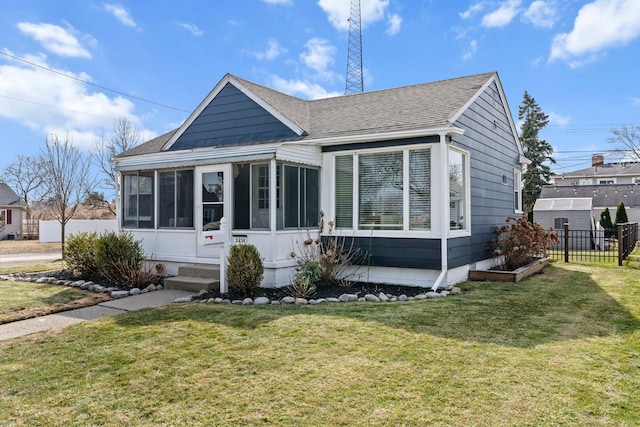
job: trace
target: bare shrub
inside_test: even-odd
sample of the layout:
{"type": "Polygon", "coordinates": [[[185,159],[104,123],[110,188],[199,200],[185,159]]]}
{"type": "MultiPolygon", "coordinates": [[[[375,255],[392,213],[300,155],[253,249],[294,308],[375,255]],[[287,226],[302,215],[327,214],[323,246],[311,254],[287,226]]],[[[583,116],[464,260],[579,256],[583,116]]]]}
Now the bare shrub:
{"type": "Polygon", "coordinates": [[[346,237],[333,235],[333,221],[328,222],[328,234],[322,235],[324,228],[324,213],[320,211],[321,218],[318,225],[318,233],[315,239],[311,237],[310,233],[306,233],[308,238],[301,242],[297,242],[297,250],[291,253],[291,258],[297,258],[298,270],[305,268],[306,264],[315,263],[321,268],[316,282],[322,284],[347,286],[351,278],[357,277],[357,268],[367,256],[362,251],[354,246],[354,238],[347,241],[346,237]]]}
{"type": "Polygon", "coordinates": [[[505,224],[496,229],[497,240],[493,241],[498,245],[494,252],[495,255],[504,257],[504,261],[500,268],[511,271],[528,264],[537,256],[542,256],[546,257],[548,253],[548,249],[556,245],[559,241],[558,235],[553,229],[545,230],[541,225],[529,221],[523,217],[518,218],[508,217],[505,224]]]}
{"type": "Polygon", "coordinates": [[[162,281],[166,276],[166,270],[165,265],[161,263],[145,262],[136,263],[130,262],[126,262],[122,260],[117,260],[113,262],[112,268],[113,276],[108,278],[112,283],[129,288],[145,288],[151,284],[156,284],[162,281]]]}

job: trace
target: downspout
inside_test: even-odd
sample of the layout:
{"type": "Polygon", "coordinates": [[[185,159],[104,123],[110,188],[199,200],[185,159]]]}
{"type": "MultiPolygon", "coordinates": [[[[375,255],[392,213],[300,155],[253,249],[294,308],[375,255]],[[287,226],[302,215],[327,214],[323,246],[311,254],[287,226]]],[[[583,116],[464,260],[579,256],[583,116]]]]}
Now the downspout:
{"type": "Polygon", "coordinates": [[[450,216],[448,198],[449,189],[448,178],[448,147],[446,134],[440,134],[440,164],[442,168],[440,172],[440,177],[445,181],[440,187],[440,202],[441,210],[440,214],[441,218],[441,271],[432,287],[432,291],[436,291],[447,275],[448,269],[448,235],[450,216]]]}

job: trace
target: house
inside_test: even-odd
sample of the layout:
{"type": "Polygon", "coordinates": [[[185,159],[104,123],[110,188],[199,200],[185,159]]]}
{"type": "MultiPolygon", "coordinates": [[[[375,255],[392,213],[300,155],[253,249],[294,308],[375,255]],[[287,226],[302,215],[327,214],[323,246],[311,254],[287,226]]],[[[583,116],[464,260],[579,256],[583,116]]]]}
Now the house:
{"type": "Polygon", "coordinates": [[[24,212],[26,212],[26,203],[4,182],[0,182],[0,240],[13,239],[22,234],[22,228],[24,212]]]}
{"type": "Polygon", "coordinates": [[[332,234],[346,238],[369,255],[361,271],[363,281],[437,288],[465,280],[471,267],[484,268],[494,263],[492,241],[496,227],[504,224],[508,216],[521,215],[521,170],[526,161],[498,74],[494,72],[447,80],[345,96],[308,101],[293,97],[227,73],[180,127],[117,156],[113,163],[120,176],[121,188],[118,200],[119,228],[131,231],[154,259],[165,262],[172,272],[179,265],[224,263],[224,253],[219,247],[230,242],[247,242],[256,246],[264,259],[265,271],[262,287],[277,287],[289,284],[297,265],[290,255],[301,241],[317,231],[321,210],[325,222],[324,233],[328,233],[328,221],[333,221],[332,234]]]}
{"type": "Polygon", "coordinates": [[[575,171],[552,175],[551,180],[554,185],[561,186],[594,185],[627,184],[640,184],[640,162],[631,162],[605,163],[603,155],[597,154],[592,156],[592,166],[575,171]]]}
{"type": "MultiPolygon", "coordinates": [[[[629,184],[604,184],[582,185],[547,185],[542,187],[540,199],[556,199],[589,198],[592,200],[592,205],[593,215],[596,221],[599,221],[600,215],[607,207],[610,212],[613,220],[619,203],[624,201],[625,209],[629,222],[640,222],[640,185],[628,183],[629,184]]],[[[571,228],[589,230],[588,222],[574,223],[571,228]]],[[[538,222],[536,215],[534,210],[534,221],[538,222]]]]}

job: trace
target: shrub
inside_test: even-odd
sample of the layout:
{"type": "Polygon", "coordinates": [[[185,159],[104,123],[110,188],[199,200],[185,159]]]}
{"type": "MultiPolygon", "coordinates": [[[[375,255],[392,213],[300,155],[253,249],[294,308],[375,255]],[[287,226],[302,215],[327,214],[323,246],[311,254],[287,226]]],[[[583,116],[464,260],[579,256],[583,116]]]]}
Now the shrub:
{"type": "Polygon", "coordinates": [[[107,232],[100,235],[95,245],[95,253],[96,265],[98,270],[102,276],[115,285],[120,286],[124,285],[129,286],[126,280],[121,274],[122,268],[134,269],[138,269],[142,267],[142,263],[144,259],[143,251],[139,241],[135,240],[130,232],[107,232]]]}
{"type": "Polygon", "coordinates": [[[166,275],[165,265],[161,263],[143,262],[135,266],[122,260],[119,260],[114,262],[112,267],[117,273],[121,286],[124,285],[129,288],[145,288],[151,284],[156,284],[164,279],[166,275]]]}
{"type": "Polygon", "coordinates": [[[613,228],[613,224],[611,219],[611,215],[609,210],[607,206],[604,210],[600,215],[600,224],[604,229],[608,229],[609,230],[613,228]]]}
{"type": "Polygon", "coordinates": [[[99,276],[95,256],[95,246],[99,235],[95,232],[81,232],[76,234],[72,234],[66,239],[65,246],[65,261],[70,268],[77,270],[80,275],[85,278],[90,279],[98,278],[99,276]]]}
{"type": "Polygon", "coordinates": [[[615,221],[614,225],[623,224],[628,222],[628,217],[626,211],[625,206],[623,202],[620,202],[617,206],[616,212],[615,221]]]}
{"type": "Polygon", "coordinates": [[[264,269],[261,257],[256,247],[250,244],[241,244],[231,246],[230,253],[228,257],[227,274],[227,279],[230,293],[236,294],[242,297],[253,297],[261,282],[263,277],[264,269]]]}
{"type": "Polygon", "coordinates": [[[288,288],[289,294],[295,297],[304,298],[314,293],[316,289],[316,283],[319,279],[322,273],[320,265],[314,261],[309,261],[299,267],[297,272],[288,288]]]}
{"type": "Polygon", "coordinates": [[[497,247],[494,252],[495,255],[504,257],[504,261],[501,267],[505,270],[512,271],[529,263],[537,256],[547,256],[547,250],[560,242],[557,234],[553,229],[545,230],[540,224],[529,222],[525,217],[517,218],[510,217],[506,219],[506,224],[496,229],[497,241],[495,241],[497,247]]]}
{"type": "Polygon", "coordinates": [[[324,228],[324,213],[320,211],[321,218],[318,225],[318,235],[315,240],[309,235],[302,243],[298,242],[297,250],[291,253],[291,258],[297,258],[297,264],[302,268],[309,264],[317,264],[321,270],[317,280],[318,284],[339,285],[347,285],[350,279],[358,274],[356,266],[361,265],[367,256],[359,248],[354,247],[354,238],[348,242],[345,237],[332,235],[333,227],[333,221],[328,222],[329,229],[328,234],[322,235],[324,228]]]}

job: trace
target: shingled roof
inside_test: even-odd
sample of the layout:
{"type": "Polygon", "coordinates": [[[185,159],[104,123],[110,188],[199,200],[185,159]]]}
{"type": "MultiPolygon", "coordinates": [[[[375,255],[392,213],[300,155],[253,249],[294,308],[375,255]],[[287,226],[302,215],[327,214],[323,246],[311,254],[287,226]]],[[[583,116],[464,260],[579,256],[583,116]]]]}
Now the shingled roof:
{"type": "MultiPolygon", "coordinates": [[[[349,136],[451,126],[451,118],[465,106],[496,73],[492,72],[416,85],[308,101],[294,97],[269,88],[229,74],[225,78],[247,89],[304,131],[299,140],[319,139],[332,137],[349,136]]],[[[179,129],[175,129],[128,151],[117,157],[123,157],[160,152],[179,129]]]]}
{"type": "Polygon", "coordinates": [[[640,207],[640,185],[628,184],[602,184],[600,185],[585,185],[557,186],[551,185],[543,186],[540,196],[541,199],[574,198],[583,198],[587,197],[592,199],[594,207],[602,207],[617,206],[621,201],[624,202],[625,206],[631,208],[640,207]]]}
{"type": "Polygon", "coordinates": [[[633,176],[640,176],[640,162],[621,162],[619,163],[604,163],[581,169],[574,171],[558,174],[553,177],[564,178],[599,177],[633,176]]]}
{"type": "Polygon", "coordinates": [[[26,203],[21,199],[19,197],[5,182],[0,182],[0,206],[6,207],[10,206],[21,207],[25,207],[26,203]]]}

